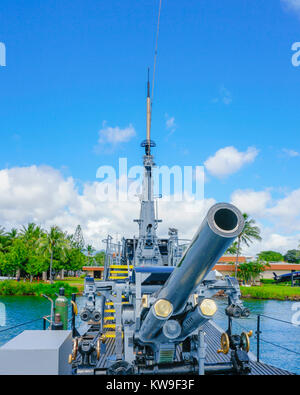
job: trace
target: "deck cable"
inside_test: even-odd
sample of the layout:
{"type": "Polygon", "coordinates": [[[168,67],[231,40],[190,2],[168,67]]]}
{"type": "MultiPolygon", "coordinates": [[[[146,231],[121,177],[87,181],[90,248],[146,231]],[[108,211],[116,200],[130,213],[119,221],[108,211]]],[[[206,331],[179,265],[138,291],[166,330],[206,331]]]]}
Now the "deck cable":
{"type": "Polygon", "coordinates": [[[7,328],[0,330],[0,333],[7,331],[23,326],[39,321],[43,319],[44,319],[44,317],[40,317],[40,318],[30,321],[23,323],[7,328]]]}
{"type": "Polygon", "coordinates": [[[291,353],[293,353],[297,355],[300,355],[300,352],[298,352],[294,350],[289,349],[285,347],[272,342],[266,340],[262,338],[260,338],[260,340],[266,343],[282,349],[291,353]]]}
{"type": "Polygon", "coordinates": [[[262,314],[257,314],[255,315],[260,315],[262,317],[267,318],[272,320],[281,322],[287,324],[292,325],[292,326],[300,328],[300,327],[296,325],[291,322],[286,321],[278,318],[272,317],[262,314]]]}

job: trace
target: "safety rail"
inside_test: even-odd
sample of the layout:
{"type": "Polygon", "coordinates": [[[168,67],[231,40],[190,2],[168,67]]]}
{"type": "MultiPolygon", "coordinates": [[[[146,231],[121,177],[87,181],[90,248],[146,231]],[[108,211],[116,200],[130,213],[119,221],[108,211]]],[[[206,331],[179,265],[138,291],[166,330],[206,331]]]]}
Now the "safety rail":
{"type": "MultiPolygon", "coordinates": [[[[275,321],[290,325],[296,328],[300,329],[300,326],[295,325],[291,322],[281,319],[263,314],[258,314],[254,313],[251,315],[256,315],[256,331],[253,331],[255,335],[256,343],[256,360],[259,364],[261,361],[261,343],[265,343],[277,348],[293,354],[300,356],[300,352],[297,351],[273,342],[269,340],[267,340],[261,336],[263,332],[262,329],[262,318],[264,318],[275,321]]],[[[234,323],[238,326],[243,330],[247,332],[249,331],[249,327],[247,328],[238,321],[234,319],[234,323]]],[[[228,316],[224,313],[219,310],[217,314],[221,314],[226,317],[228,316]]]]}
{"type": "MultiPolygon", "coordinates": [[[[0,333],[6,332],[24,326],[40,321],[42,321],[42,326],[43,330],[46,330],[50,328],[53,321],[51,320],[52,314],[44,316],[43,316],[36,319],[32,320],[22,323],[6,328],[0,330],[0,333]],[[51,324],[47,328],[47,323],[51,324]]],[[[76,300],[76,294],[72,294],[71,303],[70,301],[69,307],[71,307],[71,316],[68,320],[68,324],[72,323],[71,324],[70,326],[74,335],[76,331],[75,326],[75,320],[77,313],[76,308],[75,310],[76,300]]]]}
{"type": "Polygon", "coordinates": [[[269,316],[264,314],[257,314],[257,321],[256,330],[255,335],[256,333],[257,347],[257,362],[260,362],[260,346],[261,342],[263,342],[271,345],[278,348],[282,349],[286,351],[300,356],[300,352],[293,350],[290,349],[286,347],[272,342],[261,337],[262,332],[261,323],[261,318],[264,318],[279,322],[290,325],[296,328],[300,329],[300,326],[297,326],[291,322],[274,317],[269,316]]]}
{"type": "Polygon", "coordinates": [[[6,332],[7,331],[15,329],[19,327],[28,325],[41,320],[44,320],[45,317],[41,317],[37,319],[35,319],[30,321],[15,325],[15,326],[10,327],[0,330],[0,333],[6,332]]]}

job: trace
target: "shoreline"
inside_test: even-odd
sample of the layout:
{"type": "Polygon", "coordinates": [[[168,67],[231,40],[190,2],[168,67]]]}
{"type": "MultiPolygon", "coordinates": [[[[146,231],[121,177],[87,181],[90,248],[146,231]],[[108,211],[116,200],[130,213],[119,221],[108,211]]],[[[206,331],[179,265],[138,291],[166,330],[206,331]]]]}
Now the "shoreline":
{"type": "Polygon", "coordinates": [[[263,284],[259,286],[246,287],[240,286],[242,297],[243,299],[264,300],[291,301],[300,301],[300,287],[294,287],[282,285],[272,284],[263,284]]]}
{"type": "MultiPolygon", "coordinates": [[[[40,282],[24,282],[22,281],[18,282],[14,280],[5,280],[0,282],[0,296],[42,296],[42,294],[46,294],[49,296],[55,296],[60,287],[64,287],[66,292],[66,296],[71,296],[72,293],[76,293],[79,297],[83,295],[83,284],[79,284],[78,279],[74,281],[66,279],[66,281],[57,281],[52,284],[40,282]]],[[[242,286],[240,287],[242,299],[247,300],[265,300],[288,301],[300,302],[300,287],[293,287],[285,285],[269,284],[261,284],[263,285],[248,287],[242,286]]],[[[223,299],[223,294],[219,295],[216,296],[223,299]]]]}

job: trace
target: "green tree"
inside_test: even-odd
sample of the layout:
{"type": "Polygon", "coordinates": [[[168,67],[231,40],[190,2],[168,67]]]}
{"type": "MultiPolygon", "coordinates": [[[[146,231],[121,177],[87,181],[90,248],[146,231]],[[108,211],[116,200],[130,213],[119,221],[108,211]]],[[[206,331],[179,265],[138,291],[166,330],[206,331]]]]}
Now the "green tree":
{"type": "Polygon", "coordinates": [[[1,263],[1,271],[5,274],[13,276],[17,270],[25,270],[25,267],[28,260],[28,248],[25,242],[20,239],[16,239],[13,243],[10,249],[7,253],[3,255],[3,259],[1,263]]]}
{"type": "Polygon", "coordinates": [[[282,254],[278,252],[272,251],[263,251],[258,254],[258,258],[260,261],[269,262],[280,262],[284,260],[284,258],[282,254]]]}
{"type": "Polygon", "coordinates": [[[33,254],[29,255],[25,269],[26,271],[30,276],[30,283],[32,280],[33,276],[36,276],[47,270],[48,266],[48,264],[45,256],[41,254],[33,254]]]}
{"type": "Polygon", "coordinates": [[[73,248],[66,250],[64,261],[64,266],[66,270],[69,270],[75,272],[81,270],[85,264],[86,257],[85,256],[81,251],[80,249],[76,248],[73,248]]]}
{"type": "Polygon", "coordinates": [[[9,243],[9,239],[7,233],[5,232],[5,228],[1,227],[0,228],[0,252],[6,253],[8,250],[9,243]]]}
{"type": "Polygon", "coordinates": [[[239,264],[238,268],[237,277],[243,281],[247,284],[252,283],[250,282],[254,283],[257,278],[266,270],[266,268],[270,266],[268,263],[266,264],[260,261],[256,261],[254,262],[247,262],[239,264]]]}
{"type": "Polygon", "coordinates": [[[40,227],[34,223],[30,223],[26,226],[23,225],[21,231],[20,230],[20,235],[25,241],[30,243],[34,240],[35,240],[39,239],[40,235],[41,235],[42,231],[41,227],[40,227]]]}
{"type": "Polygon", "coordinates": [[[9,231],[11,232],[7,232],[7,236],[11,241],[15,240],[18,236],[18,230],[15,228],[13,228],[9,231]]]}
{"type": "Polygon", "coordinates": [[[106,252],[102,251],[95,254],[94,259],[98,267],[99,266],[104,266],[105,257],[105,253],[106,252]]]}
{"type": "Polygon", "coordinates": [[[239,261],[239,257],[241,249],[242,244],[244,244],[249,247],[251,243],[252,243],[256,240],[261,242],[262,239],[260,235],[260,229],[259,227],[255,225],[255,220],[251,218],[248,214],[244,213],[243,216],[244,216],[245,224],[243,230],[238,237],[237,246],[236,260],[235,269],[235,277],[237,277],[237,270],[239,261]]]}
{"type": "Polygon", "coordinates": [[[75,234],[71,236],[72,243],[74,247],[78,249],[83,250],[84,248],[85,243],[82,230],[80,225],[78,225],[75,231],[75,234]]]}
{"type": "Polygon", "coordinates": [[[86,249],[85,250],[87,254],[88,260],[88,261],[87,265],[90,266],[91,257],[96,250],[95,249],[92,245],[87,245],[86,249]]]}
{"type": "Polygon", "coordinates": [[[52,271],[53,269],[54,255],[57,250],[61,250],[59,251],[62,252],[66,249],[70,247],[70,243],[65,234],[61,231],[59,227],[55,226],[52,226],[50,230],[44,235],[43,236],[40,241],[40,246],[42,250],[46,253],[48,252],[50,256],[50,282],[53,283],[52,271]]]}
{"type": "Polygon", "coordinates": [[[299,264],[300,262],[300,251],[298,250],[288,250],[284,257],[284,260],[290,263],[294,263],[299,264]]]}
{"type": "Polygon", "coordinates": [[[227,249],[226,254],[231,255],[236,255],[237,253],[238,244],[239,243],[235,242],[227,249]]]}

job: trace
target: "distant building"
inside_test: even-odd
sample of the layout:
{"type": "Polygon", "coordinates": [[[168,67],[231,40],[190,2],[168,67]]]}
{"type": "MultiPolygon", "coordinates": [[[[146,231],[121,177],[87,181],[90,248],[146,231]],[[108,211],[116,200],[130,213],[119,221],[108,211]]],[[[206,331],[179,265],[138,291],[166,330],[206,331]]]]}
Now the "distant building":
{"type": "Polygon", "coordinates": [[[81,269],[85,272],[86,272],[87,275],[96,279],[102,279],[103,277],[104,267],[96,266],[86,266],[81,269]]]}
{"type": "MultiPolygon", "coordinates": [[[[291,273],[291,271],[300,271],[300,264],[292,264],[284,262],[270,262],[270,267],[265,270],[261,275],[262,278],[267,279],[273,279],[274,277],[273,273],[279,275],[291,273]]],[[[224,275],[228,275],[232,276],[235,271],[235,265],[236,259],[235,257],[223,256],[219,261],[217,265],[212,270],[216,270],[224,275]]],[[[251,261],[250,257],[241,256],[239,259],[239,263],[243,263],[251,261]]]]}

